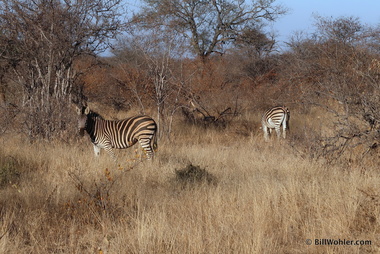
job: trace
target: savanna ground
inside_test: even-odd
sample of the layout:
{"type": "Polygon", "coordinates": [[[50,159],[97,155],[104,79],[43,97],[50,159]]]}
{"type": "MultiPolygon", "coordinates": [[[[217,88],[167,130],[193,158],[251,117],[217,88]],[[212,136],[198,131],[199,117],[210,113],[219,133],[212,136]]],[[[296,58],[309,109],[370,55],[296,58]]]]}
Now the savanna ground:
{"type": "Polygon", "coordinates": [[[378,163],[372,160],[363,160],[359,163],[330,164],[307,156],[307,150],[294,146],[294,137],[303,132],[304,128],[301,123],[310,116],[293,113],[291,120],[292,128],[288,140],[264,142],[259,126],[259,115],[250,117],[251,125],[249,135],[239,135],[237,129],[229,128],[221,130],[207,129],[178,123],[174,127],[171,140],[164,139],[159,142],[159,150],[154,161],[140,161],[138,147],[117,151],[119,166],[104,152],[95,160],[89,137],[79,138],[74,142],[52,141],[25,142],[21,136],[7,134],[0,137],[1,146],[0,159],[1,178],[0,201],[0,253],[377,253],[380,249],[379,215],[380,199],[377,193],[380,183],[378,163]],[[315,245],[315,239],[354,240],[362,240],[361,245],[315,245]],[[306,244],[308,238],[312,241],[311,245],[306,244]]]}

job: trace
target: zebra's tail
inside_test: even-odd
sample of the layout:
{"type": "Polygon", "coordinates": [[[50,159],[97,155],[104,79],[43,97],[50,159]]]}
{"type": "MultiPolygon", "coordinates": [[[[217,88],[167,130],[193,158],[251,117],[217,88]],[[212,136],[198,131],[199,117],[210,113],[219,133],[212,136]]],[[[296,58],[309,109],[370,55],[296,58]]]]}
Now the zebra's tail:
{"type": "Polygon", "coordinates": [[[286,109],[286,113],[285,116],[286,114],[286,119],[287,129],[290,130],[290,123],[289,125],[290,119],[290,113],[287,107],[286,109]]]}
{"type": "Polygon", "coordinates": [[[290,129],[290,126],[289,121],[290,123],[289,119],[290,120],[288,116],[287,115],[285,121],[286,119],[286,128],[289,132],[290,129]]]}
{"type": "Polygon", "coordinates": [[[153,150],[155,153],[158,149],[157,138],[157,133],[155,133],[153,139],[153,150]]]}

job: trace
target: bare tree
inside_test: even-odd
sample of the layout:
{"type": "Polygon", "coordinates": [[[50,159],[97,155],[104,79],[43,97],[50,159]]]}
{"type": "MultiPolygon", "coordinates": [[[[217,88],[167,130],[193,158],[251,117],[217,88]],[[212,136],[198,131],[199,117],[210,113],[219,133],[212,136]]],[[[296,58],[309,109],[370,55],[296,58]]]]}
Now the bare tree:
{"type": "Polygon", "coordinates": [[[195,54],[202,58],[206,58],[213,53],[224,53],[226,45],[236,40],[238,36],[248,30],[258,26],[262,21],[274,21],[281,15],[286,14],[286,9],[279,5],[274,4],[275,0],[248,1],[236,0],[192,0],[188,1],[182,0],[144,0],[145,5],[140,12],[133,17],[132,22],[148,29],[155,27],[160,27],[165,30],[173,30],[187,38],[189,46],[195,54]]]}
{"type": "MultiPolygon", "coordinates": [[[[145,85],[149,87],[148,92],[150,96],[150,101],[153,101],[154,106],[157,110],[156,118],[159,128],[159,137],[163,134],[170,134],[171,125],[169,119],[171,112],[176,110],[177,105],[175,102],[179,95],[181,86],[173,73],[173,69],[178,69],[172,66],[176,65],[176,58],[181,55],[183,47],[181,37],[174,31],[165,31],[163,37],[163,30],[157,29],[152,29],[146,33],[142,33],[138,30],[129,30],[129,36],[123,38],[118,45],[119,49],[114,52],[121,62],[132,61],[134,60],[139,69],[144,69],[148,78],[145,85]],[[123,55],[127,52],[133,52],[133,54],[123,55]],[[138,57],[132,55],[137,53],[138,57]]],[[[133,82],[129,81],[127,85],[131,91],[133,95],[137,100],[141,110],[145,109],[144,105],[149,103],[142,100],[142,95],[138,93],[137,86],[133,87],[133,82]]],[[[143,84],[138,85],[143,87],[143,84]]]]}
{"type": "Polygon", "coordinates": [[[121,23],[116,9],[122,0],[37,0],[33,1],[23,0],[0,0],[0,26],[2,33],[0,37],[0,45],[2,49],[0,53],[0,59],[8,64],[7,75],[8,79],[7,83],[12,83],[22,91],[22,97],[18,106],[22,107],[25,114],[25,119],[24,123],[30,137],[37,136],[49,137],[56,132],[65,129],[66,122],[62,114],[66,109],[72,93],[74,82],[78,75],[73,67],[74,60],[82,54],[92,54],[103,51],[107,48],[110,38],[114,37],[121,23]]]}
{"type": "Polygon", "coordinates": [[[331,40],[345,44],[350,43],[357,42],[359,38],[363,36],[363,31],[365,30],[365,26],[360,22],[359,18],[351,16],[350,17],[330,18],[315,16],[316,22],[315,26],[317,27],[321,40],[331,40]]]}

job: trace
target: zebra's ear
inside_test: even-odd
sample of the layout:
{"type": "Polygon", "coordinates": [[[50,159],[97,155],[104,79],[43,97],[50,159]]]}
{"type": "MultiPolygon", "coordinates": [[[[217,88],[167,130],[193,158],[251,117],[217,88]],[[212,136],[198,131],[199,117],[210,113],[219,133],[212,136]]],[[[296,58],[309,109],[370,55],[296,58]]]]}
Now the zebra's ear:
{"type": "Polygon", "coordinates": [[[78,115],[81,115],[82,113],[81,107],[80,109],[78,106],[75,106],[76,111],[78,115]]]}
{"type": "Polygon", "coordinates": [[[88,107],[86,107],[84,112],[87,116],[90,112],[90,108],[88,107]]]}

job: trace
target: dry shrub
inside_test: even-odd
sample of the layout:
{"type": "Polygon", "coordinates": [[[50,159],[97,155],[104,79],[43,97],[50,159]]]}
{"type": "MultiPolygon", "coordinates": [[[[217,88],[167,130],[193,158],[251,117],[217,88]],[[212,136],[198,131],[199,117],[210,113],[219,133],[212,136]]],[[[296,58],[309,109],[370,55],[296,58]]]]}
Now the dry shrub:
{"type": "Polygon", "coordinates": [[[319,108],[319,117],[328,116],[330,121],[324,130],[331,130],[327,133],[319,133],[320,144],[316,149],[317,156],[328,157],[328,160],[341,163],[348,156],[360,158],[365,150],[377,145],[379,136],[377,125],[379,121],[379,79],[378,70],[375,64],[379,58],[379,54],[371,49],[371,45],[366,45],[362,39],[372,35],[363,30],[358,30],[352,40],[344,42],[333,38],[325,38],[327,31],[338,31],[344,27],[348,29],[342,32],[342,35],[352,27],[345,25],[341,26],[337,24],[347,24],[359,21],[352,19],[325,20],[318,18],[323,26],[319,27],[321,35],[319,41],[308,38],[298,41],[294,41],[290,44],[292,48],[291,52],[282,56],[281,70],[279,74],[280,81],[272,89],[277,89],[292,96],[291,101],[296,103],[300,107],[303,103],[308,109],[319,108]],[[358,146],[362,146],[361,152],[356,151],[358,146]]]}
{"type": "Polygon", "coordinates": [[[192,185],[198,183],[216,184],[217,182],[216,177],[212,174],[208,172],[204,169],[199,166],[195,166],[192,164],[188,164],[185,168],[178,170],[174,171],[176,176],[175,178],[177,182],[187,185],[192,185]]]}

